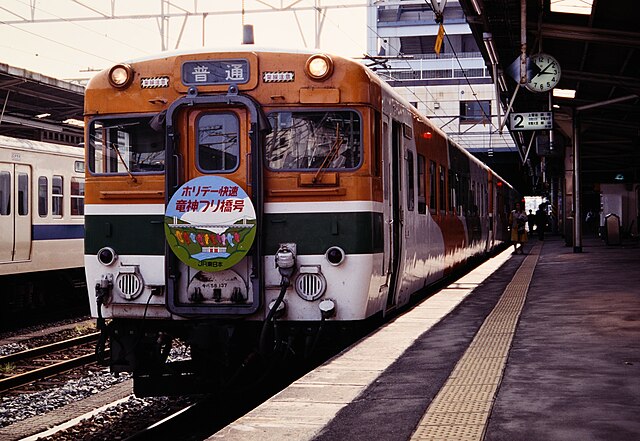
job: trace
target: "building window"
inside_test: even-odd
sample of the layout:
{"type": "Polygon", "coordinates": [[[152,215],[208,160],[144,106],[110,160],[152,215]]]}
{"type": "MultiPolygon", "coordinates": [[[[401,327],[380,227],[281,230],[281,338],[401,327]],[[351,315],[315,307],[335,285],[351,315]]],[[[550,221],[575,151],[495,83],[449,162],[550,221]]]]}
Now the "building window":
{"type": "Polygon", "coordinates": [[[476,100],[472,101],[460,101],[460,124],[486,124],[491,122],[491,104],[489,100],[476,100]]]}

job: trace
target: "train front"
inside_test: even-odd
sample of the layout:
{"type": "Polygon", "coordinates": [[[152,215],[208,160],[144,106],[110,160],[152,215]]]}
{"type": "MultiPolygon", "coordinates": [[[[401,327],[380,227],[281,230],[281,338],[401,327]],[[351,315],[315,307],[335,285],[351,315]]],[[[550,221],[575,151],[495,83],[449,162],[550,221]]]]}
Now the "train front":
{"type": "Polygon", "coordinates": [[[336,67],[330,56],[292,53],[268,54],[249,52],[178,54],[119,65],[94,77],[86,90],[87,153],[85,262],[92,312],[110,343],[111,355],[104,357],[114,372],[134,372],[136,394],[188,393],[185,378],[197,379],[199,391],[206,382],[213,387],[239,377],[238,367],[280,349],[291,353],[296,340],[313,343],[324,320],[361,321],[386,303],[381,293],[381,184],[363,144],[370,141],[365,130],[372,115],[370,87],[361,68],[349,77],[343,67],[337,82],[349,81],[354,87],[346,93],[328,80],[336,67]],[[177,341],[187,342],[191,354],[187,361],[172,361],[171,346],[177,341]],[[276,326],[276,321],[299,326],[276,326]]]}

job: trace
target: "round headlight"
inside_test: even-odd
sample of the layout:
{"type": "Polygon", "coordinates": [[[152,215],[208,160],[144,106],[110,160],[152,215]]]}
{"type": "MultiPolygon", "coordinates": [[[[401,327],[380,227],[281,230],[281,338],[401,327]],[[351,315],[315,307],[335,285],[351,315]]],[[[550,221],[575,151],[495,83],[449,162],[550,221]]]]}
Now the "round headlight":
{"type": "Polygon", "coordinates": [[[132,82],[133,78],[133,70],[130,65],[124,64],[119,64],[111,68],[108,76],[109,82],[113,87],[118,88],[124,88],[128,86],[132,82]]]}
{"type": "Polygon", "coordinates": [[[333,68],[333,62],[331,58],[327,55],[323,54],[315,54],[310,57],[307,61],[305,71],[309,77],[315,80],[322,80],[328,77],[332,74],[333,68]]]}
{"type": "Polygon", "coordinates": [[[97,256],[98,261],[103,265],[108,266],[114,263],[117,257],[116,253],[112,248],[108,247],[104,247],[98,251],[97,256]]]}
{"type": "Polygon", "coordinates": [[[345,258],[345,254],[344,250],[336,246],[332,246],[334,247],[329,248],[325,254],[326,259],[331,265],[338,266],[343,262],[345,258]]]}

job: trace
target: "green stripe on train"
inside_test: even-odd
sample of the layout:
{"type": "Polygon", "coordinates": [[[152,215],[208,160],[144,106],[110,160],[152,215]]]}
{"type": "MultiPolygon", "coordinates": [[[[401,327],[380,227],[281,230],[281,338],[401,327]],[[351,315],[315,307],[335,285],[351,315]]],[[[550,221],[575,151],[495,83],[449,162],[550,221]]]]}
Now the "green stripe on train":
{"type": "MultiPolygon", "coordinates": [[[[364,254],[379,253],[383,251],[383,218],[381,213],[365,212],[353,213],[315,213],[267,214],[263,222],[264,252],[268,254],[274,254],[281,243],[296,243],[298,254],[324,254],[330,246],[340,246],[348,254],[364,254]]],[[[119,255],[163,255],[165,248],[165,238],[163,226],[164,215],[86,215],[85,220],[85,254],[95,254],[104,246],[112,247],[119,255]]]]}

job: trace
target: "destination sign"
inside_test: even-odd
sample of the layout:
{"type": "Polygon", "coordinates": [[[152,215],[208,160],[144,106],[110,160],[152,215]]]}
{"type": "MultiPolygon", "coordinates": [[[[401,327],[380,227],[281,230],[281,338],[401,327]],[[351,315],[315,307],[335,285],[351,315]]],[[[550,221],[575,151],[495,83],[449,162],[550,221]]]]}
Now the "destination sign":
{"type": "Polygon", "coordinates": [[[509,118],[510,128],[513,131],[542,130],[551,130],[553,127],[553,117],[552,112],[533,112],[529,113],[511,113],[509,118]]]}
{"type": "Polygon", "coordinates": [[[208,85],[229,84],[233,83],[238,84],[243,84],[249,82],[249,62],[244,59],[236,59],[232,60],[214,60],[188,61],[182,64],[182,83],[185,85],[208,85]]]}

